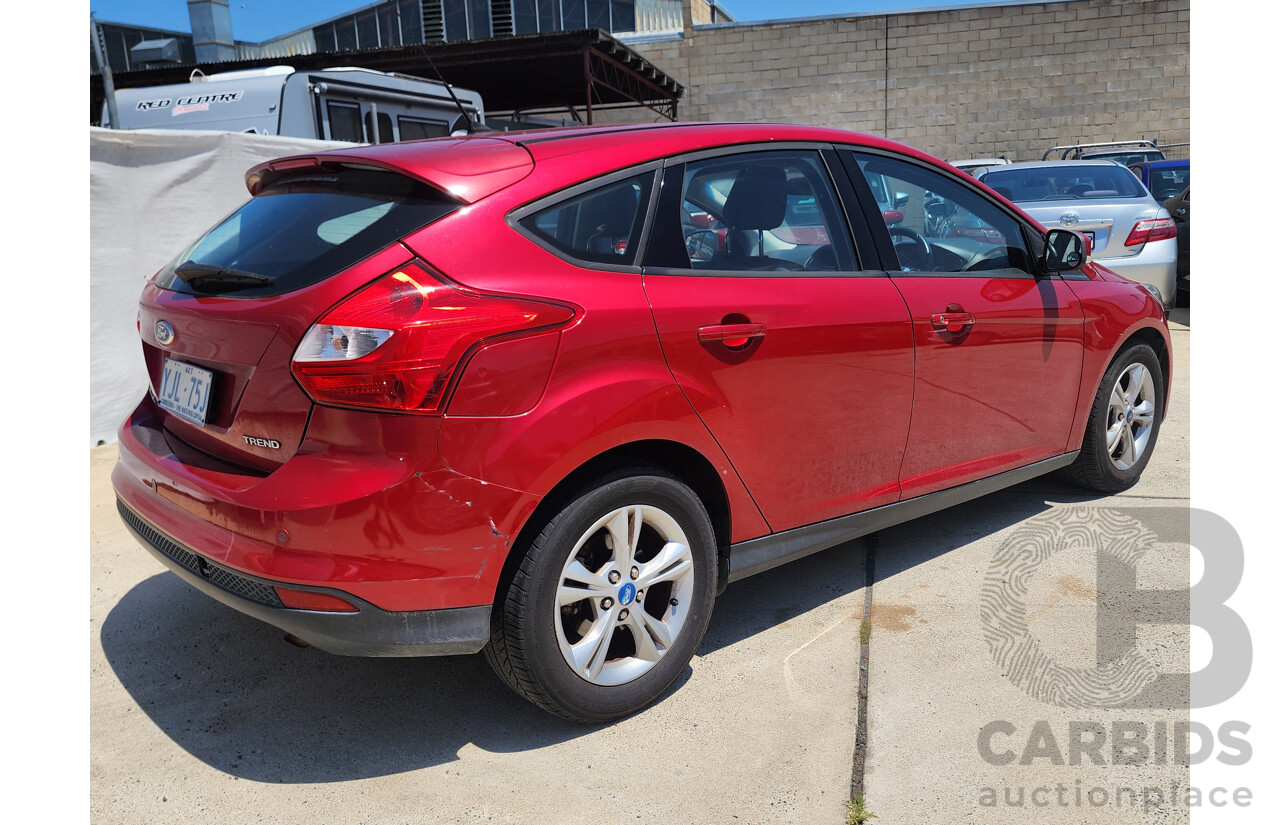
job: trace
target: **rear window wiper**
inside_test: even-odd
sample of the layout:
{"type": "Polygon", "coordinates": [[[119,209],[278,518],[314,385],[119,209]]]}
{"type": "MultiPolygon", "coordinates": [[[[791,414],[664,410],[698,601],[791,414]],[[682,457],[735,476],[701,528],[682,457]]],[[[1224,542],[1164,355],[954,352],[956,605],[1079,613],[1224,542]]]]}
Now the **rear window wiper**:
{"type": "Polygon", "coordinates": [[[211,264],[203,264],[187,261],[175,268],[174,272],[183,283],[195,287],[247,287],[269,285],[273,280],[266,276],[211,264]]]}

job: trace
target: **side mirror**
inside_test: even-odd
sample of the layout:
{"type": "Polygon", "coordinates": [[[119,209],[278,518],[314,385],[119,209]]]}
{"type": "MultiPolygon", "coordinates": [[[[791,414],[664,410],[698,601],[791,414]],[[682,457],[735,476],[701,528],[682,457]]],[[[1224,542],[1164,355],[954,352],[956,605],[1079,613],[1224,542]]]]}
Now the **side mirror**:
{"type": "Polygon", "coordinates": [[[1061,272],[1079,269],[1086,261],[1088,257],[1087,245],[1084,237],[1073,231],[1060,229],[1053,229],[1048,232],[1044,266],[1047,272],[1061,272]]]}
{"type": "Polygon", "coordinates": [[[894,195],[894,209],[900,209],[909,202],[909,193],[897,192],[894,195]]]}
{"type": "Polygon", "coordinates": [[[886,225],[893,226],[902,223],[904,216],[901,211],[893,210],[885,210],[883,215],[886,225]]]}

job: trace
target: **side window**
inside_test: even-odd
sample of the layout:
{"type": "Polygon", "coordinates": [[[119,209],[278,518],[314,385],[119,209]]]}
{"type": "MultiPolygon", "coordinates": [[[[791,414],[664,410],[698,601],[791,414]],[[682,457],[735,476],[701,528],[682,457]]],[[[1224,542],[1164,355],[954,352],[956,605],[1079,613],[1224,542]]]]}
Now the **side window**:
{"type": "Polygon", "coordinates": [[[520,225],[543,241],[555,251],[582,261],[628,266],[634,263],[637,245],[643,225],[654,176],[651,171],[605,185],[555,204],[521,220],[520,225]]]}
{"type": "Polygon", "coordinates": [[[390,143],[395,142],[395,138],[391,119],[389,115],[380,112],[377,116],[377,137],[375,141],[375,132],[373,122],[373,114],[371,111],[364,114],[365,133],[370,143],[390,143]]]}
{"type": "Polygon", "coordinates": [[[1181,191],[1189,186],[1189,169],[1183,168],[1152,169],[1149,190],[1156,200],[1161,201],[1177,196],[1181,191]]]}
{"type": "Polygon", "coordinates": [[[356,142],[365,142],[361,127],[360,110],[358,106],[329,101],[326,103],[329,125],[329,139],[356,142]]]}
{"type": "Polygon", "coordinates": [[[654,255],[648,265],[684,269],[726,271],[776,271],[821,272],[854,270],[852,243],[825,166],[816,152],[778,151],[722,156],[667,168],[665,181],[678,175],[681,188],[678,221],[673,198],[664,198],[655,226],[654,255]]]}
{"type": "Polygon", "coordinates": [[[982,195],[938,172],[912,163],[877,155],[855,153],[856,160],[871,190],[898,257],[900,271],[958,273],[967,272],[1029,274],[1033,271],[1020,223],[982,195]]]}
{"type": "Polygon", "coordinates": [[[403,116],[397,118],[400,131],[400,140],[405,141],[441,137],[448,134],[448,124],[435,122],[403,116]]]}

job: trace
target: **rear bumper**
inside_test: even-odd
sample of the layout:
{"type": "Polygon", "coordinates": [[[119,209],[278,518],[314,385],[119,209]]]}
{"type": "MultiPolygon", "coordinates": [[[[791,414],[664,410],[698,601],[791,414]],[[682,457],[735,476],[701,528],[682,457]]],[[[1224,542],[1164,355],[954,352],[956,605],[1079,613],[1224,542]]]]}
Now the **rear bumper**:
{"type": "Polygon", "coordinates": [[[1126,257],[1108,258],[1096,257],[1097,262],[1115,273],[1135,282],[1153,285],[1160,291],[1163,304],[1166,309],[1172,307],[1175,299],[1177,276],[1177,246],[1174,238],[1145,244],[1143,248],[1137,255],[1126,257]]]}
{"type": "Polygon", "coordinates": [[[118,498],[118,510],[124,522],[138,541],[169,569],[197,589],[232,608],[274,626],[318,648],[334,654],[358,656],[424,656],[470,654],[481,650],[488,639],[491,605],[446,609],[410,611],[387,611],[343,591],[314,587],[304,589],[338,596],[359,608],[356,612],[338,613],[285,608],[273,589],[277,585],[298,589],[298,585],[250,576],[214,563],[162,532],[118,498]]]}
{"type": "Polygon", "coordinates": [[[438,422],[407,416],[389,416],[316,408],[309,429],[325,438],[305,441],[302,449],[270,474],[243,472],[186,447],[164,429],[150,400],[145,398],[119,431],[119,459],[111,478],[118,499],[149,526],[213,565],[241,576],[293,588],[331,590],[398,617],[428,611],[492,605],[498,577],[519,529],[538,502],[538,497],[453,471],[441,462],[433,446],[438,422]],[[332,447],[339,436],[350,440],[360,435],[373,443],[361,450],[332,447]]]}

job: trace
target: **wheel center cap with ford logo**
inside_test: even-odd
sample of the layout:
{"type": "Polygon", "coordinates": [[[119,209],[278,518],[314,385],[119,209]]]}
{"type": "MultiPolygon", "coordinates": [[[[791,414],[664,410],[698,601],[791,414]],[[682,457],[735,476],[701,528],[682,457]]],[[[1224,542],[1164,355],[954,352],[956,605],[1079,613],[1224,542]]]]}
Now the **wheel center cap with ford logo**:
{"type": "Polygon", "coordinates": [[[621,606],[628,606],[634,601],[636,594],[636,587],[630,581],[621,587],[618,593],[618,601],[621,606]]]}

